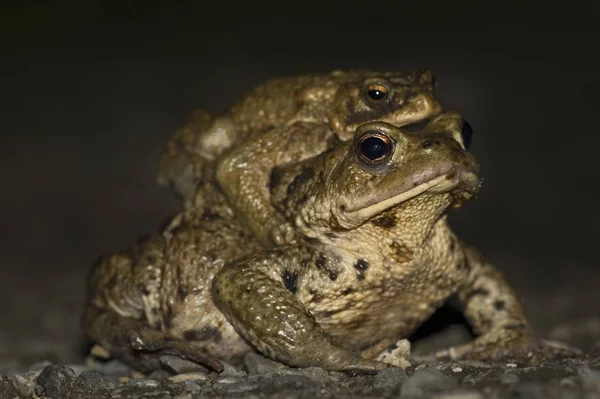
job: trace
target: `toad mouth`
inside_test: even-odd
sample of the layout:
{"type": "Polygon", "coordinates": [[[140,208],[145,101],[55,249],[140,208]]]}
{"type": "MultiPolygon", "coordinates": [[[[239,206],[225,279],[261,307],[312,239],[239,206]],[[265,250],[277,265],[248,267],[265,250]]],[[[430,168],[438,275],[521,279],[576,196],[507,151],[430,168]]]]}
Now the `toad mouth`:
{"type": "Polygon", "coordinates": [[[378,201],[373,200],[353,208],[347,206],[345,212],[347,216],[351,218],[366,219],[385,210],[416,197],[428,191],[438,193],[446,192],[460,185],[464,186],[465,190],[475,193],[479,186],[480,181],[476,173],[473,169],[461,166],[454,166],[440,173],[436,173],[433,177],[429,178],[428,173],[413,182],[414,187],[407,190],[403,191],[384,200],[378,201]]]}

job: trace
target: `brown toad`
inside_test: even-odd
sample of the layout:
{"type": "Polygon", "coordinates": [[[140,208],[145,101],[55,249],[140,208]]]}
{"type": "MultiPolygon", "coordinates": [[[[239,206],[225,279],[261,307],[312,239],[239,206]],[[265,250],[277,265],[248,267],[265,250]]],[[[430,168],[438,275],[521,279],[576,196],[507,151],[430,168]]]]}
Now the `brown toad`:
{"type": "Polygon", "coordinates": [[[202,111],[197,111],[183,128],[178,130],[168,142],[159,167],[158,181],[162,185],[171,184],[184,199],[195,197],[196,182],[216,173],[216,180],[229,199],[234,209],[264,245],[286,242],[291,239],[290,226],[283,223],[270,204],[268,185],[271,171],[276,167],[305,160],[326,150],[337,140],[350,140],[357,126],[368,121],[381,120],[400,126],[421,121],[440,112],[441,108],[433,96],[434,78],[430,71],[413,71],[409,73],[384,73],[360,70],[346,72],[338,71],[323,75],[309,75],[274,79],[256,87],[248,93],[224,115],[216,118],[202,111]],[[216,172],[204,168],[215,160],[216,172]]]}
{"type": "Polygon", "coordinates": [[[163,236],[151,238],[127,254],[114,255],[101,261],[92,274],[83,325],[88,336],[125,360],[147,371],[158,366],[154,353],[174,353],[218,370],[221,364],[214,358],[232,361],[254,347],[267,356],[293,366],[319,366],[329,370],[377,370],[388,366],[376,360],[372,348],[407,336],[453,294],[463,303],[465,315],[478,335],[474,342],[445,351],[442,356],[488,359],[510,351],[520,353],[528,348],[530,331],[518,299],[502,277],[476,250],[457,239],[448,226],[446,211],[468,201],[479,189],[478,164],[464,146],[471,133],[457,113],[447,113],[434,118],[424,130],[410,133],[384,122],[372,122],[359,126],[352,141],[339,144],[312,160],[278,169],[278,180],[271,185],[271,198],[276,209],[291,222],[301,238],[295,243],[263,250],[234,218],[219,193],[206,186],[207,198],[220,206],[203,210],[203,217],[180,218],[163,236]]]}

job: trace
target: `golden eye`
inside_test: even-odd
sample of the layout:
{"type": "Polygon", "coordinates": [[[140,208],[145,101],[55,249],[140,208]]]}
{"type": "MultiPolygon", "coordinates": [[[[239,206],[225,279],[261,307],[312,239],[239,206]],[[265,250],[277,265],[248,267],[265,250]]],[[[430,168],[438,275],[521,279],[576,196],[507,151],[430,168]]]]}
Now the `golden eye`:
{"type": "Polygon", "coordinates": [[[391,90],[389,85],[384,81],[374,81],[367,81],[363,89],[366,100],[372,105],[377,105],[384,104],[388,102],[391,96],[391,90]]]}
{"type": "Polygon", "coordinates": [[[368,164],[375,164],[380,163],[388,159],[392,152],[393,142],[385,135],[378,131],[369,131],[358,138],[356,149],[359,159],[368,164]]]}
{"type": "Polygon", "coordinates": [[[371,85],[367,87],[367,89],[366,94],[369,99],[374,102],[379,102],[383,101],[388,97],[389,93],[388,89],[386,86],[382,85],[371,85]]]}

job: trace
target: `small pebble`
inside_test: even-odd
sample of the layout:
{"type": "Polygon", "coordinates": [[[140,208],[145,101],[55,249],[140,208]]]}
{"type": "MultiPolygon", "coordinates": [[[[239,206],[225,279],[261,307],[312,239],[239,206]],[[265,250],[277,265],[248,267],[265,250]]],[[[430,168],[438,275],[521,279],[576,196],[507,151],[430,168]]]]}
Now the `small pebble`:
{"type": "Polygon", "coordinates": [[[21,396],[26,397],[30,397],[35,393],[36,380],[39,375],[42,371],[30,371],[23,374],[15,374],[9,377],[9,381],[10,380],[13,386],[18,392],[21,396]]]}
{"type": "Polygon", "coordinates": [[[228,363],[224,362],[222,362],[224,367],[224,370],[219,375],[225,377],[229,376],[234,377],[239,377],[241,378],[246,376],[247,375],[246,371],[243,370],[228,363]]]}
{"type": "Polygon", "coordinates": [[[147,374],[147,378],[158,381],[164,381],[166,380],[173,375],[173,373],[163,368],[152,371],[148,376],[147,374]]]}
{"type": "Polygon", "coordinates": [[[600,393],[600,370],[596,370],[588,367],[581,367],[577,369],[577,373],[580,379],[583,389],[588,392],[600,393]]]}
{"type": "Polygon", "coordinates": [[[573,388],[577,385],[576,382],[576,377],[572,376],[568,377],[567,377],[560,380],[559,385],[562,388],[573,388]]]}
{"type": "Polygon", "coordinates": [[[455,368],[454,366],[451,370],[455,373],[460,373],[464,370],[460,367],[456,366],[455,368]]]}
{"type": "Polygon", "coordinates": [[[105,378],[104,374],[97,371],[83,371],[77,378],[75,382],[75,386],[81,389],[92,391],[96,391],[101,390],[114,388],[114,384],[105,378]]]}
{"type": "Polygon", "coordinates": [[[259,384],[258,380],[254,379],[252,380],[248,380],[237,383],[229,384],[224,384],[216,383],[212,386],[214,390],[222,394],[236,394],[245,393],[254,390],[258,388],[259,384]]]}
{"type": "Polygon", "coordinates": [[[406,373],[402,369],[394,367],[390,367],[381,371],[374,377],[373,382],[373,387],[378,388],[392,388],[398,386],[404,382],[408,378],[406,373]]]}
{"type": "Polygon", "coordinates": [[[512,368],[516,368],[517,366],[517,364],[515,363],[508,363],[507,362],[506,367],[512,368]]]}
{"type": "Polygon", "coordinates": [[[247,369],[250,374],[265,374],[272,371],[277,370],[282,370],[288,368],[288,367],[282,364],[266,358],[254,352],[249,352],[244,358],[244,363],[247,369]]]}
{"type": "Polygon", "coordinates": [[[519,381],[519,377],[513,373],[506,373],[501,376],[500,376],[499,380],[502,384],[511,385],[515,384],[519,381]]]}
{"type": "Polygon", "coordinates": [[[155,389],[160,387],[161,386],[160,382],[149,379],[143,378],[135,378],[137,379],[132,379],[128,382],[126,384],[127,387],[133,387],[143,389],[155,389]]]}
{"type": "Polygon", "coordinates": [[[90,350],[91,355],[100,359],[104,359],[105,360],[111,358],[110,354],[105,348],[100,345],[96,344],[94,344],[90,350]]]}
{"type": "Polygon", "coordinates": [[[197,383],[193,381],[189,380],[185,381],[180,384],[182,385],[184,390],[190,392],[200,391],[201,390],[201,386],[197,383]]]}
{"type": "Polygon", "coordinates": [[[19,393],[5,375],[0,375],[0,397],[12,399],[13,398],[18,399],[20,398],[19,393]]]}
{"type": "Polygon", "coordinates": [[[274,376],[271,378],[267,378],[260,380],[259,385],[262,390],[268,393],[273,393],[280,392],[284,390],[303,390],[309,387],[315,387],[313,381],[308,378],[304,376],[298,375],[282,375],[278,376],[274,376]]]}
{"type": "Polygon", "coordinates": [[[434,399],[482,399],[484,398],[482,394],[478,392],[474,391],[465,391],[463,392],[462,392],[445,393],[434,397],[434,399]]]}
{"type": "Polygon", "coordinates": [[[166,355],[164,356],[160,356],[160,361],[163,365],[177,374],[181,374],[185,373],[202,371],[208,373],[208,370],[204,367],[194,362],[181,358],[177,356],[166,355]]]}
{"type": "Polygon", "coordinates": [[[398,341],[393,347],[387,349],[380,354],[375,360],[386,363],[401,368],[405,370],[411,365],[410,360],[410,353],[411,347],[410,342],[406,339],[398,341]]]}
{"type": "Polygon", "coordinates": [[[209,376],[201,372],[191,372],[189,373],[184,373],[173,376],[168,378],[168,381],[179,383],[187,381],[191,381],[198,382],[207,381],[209,380],[209,376]]]}
{"type": "Polygon", "coordinates": [[[289,368],[279,371],[282,373],[287,373],[297,375],[301,375],[309,378],[313,381],[318,382],[324,382],[330,380],[330,376],[328,372],[323,369],[319,367],[309,367],[305,368],[289,368]]]}
{"type": "Polygon", "coordinates": [[[75,372],[63,364],[53,364],[46,367],[39,375],[36,380],[40,392],[40,396],[44,395],[50,398],[62,398],[66,396],[70,389],[75,379],[75,372]]]}
{"type": "Polygon", "coordinates": [[[238,377],[226,376],[224,377],[220,377],[215,380],[216,383],[225,384],[229,384],[238,383],[242,381],[242,379],[238,377]]]}
{"type": "MultiPolygon", "coordinates": [[[[185,381],[178,383],[169,381],[165,382],[164,386],[167,390],[171,392],[172,395],[181,395],[200,391],[202,389],[201,385],[193,381],[185,381]]],[[[169,396],[167,397],[170,399],[172,398],[169,396]]]]}
{"type": "Polygon", "coordinates": [[[467,360],[460,362],[465,366],[467,366],[475,368],[482,368],[486,369],[493,368],[492,364],[487,363],[477,360],[467,360]]]}
{"type": "Polygon", "coordinates": [[[116,376],[120,376],[132,373],[132,368],[128,366],[116,359],[105,361],[99,360],[93,357],[88,357],[85,362],[86,368],[90,370],[94,370],[99,371],[107,375],[116,376]]]}
{"type": "Polygon", "coordinates": [[[457,386],[457,382],[436,369],[430,368],[425,368],[416,371],[406,380],[402,386],[401,391],[402,395],[411,396],[417,396],[425,394],[429,392],[440,392],[447,391],[457,386]]]}

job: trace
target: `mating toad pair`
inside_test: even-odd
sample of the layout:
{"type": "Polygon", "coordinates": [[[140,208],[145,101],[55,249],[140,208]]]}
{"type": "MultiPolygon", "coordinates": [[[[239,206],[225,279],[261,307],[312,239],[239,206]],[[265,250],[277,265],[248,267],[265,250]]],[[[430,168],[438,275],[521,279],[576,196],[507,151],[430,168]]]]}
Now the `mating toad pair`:
{"type": "Polygon", "coordinates": [[[82,321],[86,334],[113,355],[145,372],[160,367],[160,354],[175,354],[217,371],[223,370],[221,360],[234,363],[251,350],[292,366],[319,366],[329,370],[376,371],[390,366],[380,354],[413,331],[452,295],[457,297],[477,337],[473,342],[435,354],[438,358],[496,358],[504,356],[524,356],[530,350],[531,334],[520,303],[499,272],[471,247],[459,240],[449,228],[445,212],[472,198],[479,189],[478,163],[468,151],[472,128],[455,112],[444,112],[434,96],[434,77],[425,70],[405,74],[355,71],[272,80],[253,89],[224,115],[216,118],[200,110],[170,139],[160,164],[159,183],[171,186],[184,201],[184,209],[163,231],[140,241],[126,251],[101,258],[88,280],[88,300],[82,321]]]}

